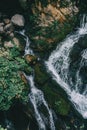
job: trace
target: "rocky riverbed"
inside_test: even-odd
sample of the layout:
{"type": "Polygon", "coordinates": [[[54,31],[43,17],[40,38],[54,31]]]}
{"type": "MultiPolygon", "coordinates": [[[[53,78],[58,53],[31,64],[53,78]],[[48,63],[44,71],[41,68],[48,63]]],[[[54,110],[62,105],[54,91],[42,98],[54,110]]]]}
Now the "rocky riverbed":
{"type": "MultiPolygon", "coordinates": [[[[46,70],[44,63],[48,56],[58,43],[65,38],[68,33],[73,30],[77,21],[79,9],[74,3],[65,1],[65,4],[58,1],[47,1],[46,3],[39,0],[34,2],[23,0],[19,2],[21,2],[22,10],[21,14],[20,11],[11,15],[5,12],[0,12],[0,91],[1,95],[0,100],[0,116],[1,114],[0,123],[1,125],[8,130],[37,130],[39,129],[35,118],[33,109],[31,103],[28,98],[28,93],[29,95],[30,89],[27,79],[25,77],[23,72],[29,75],[35,73],[35,84],[39,89],[43,91],[45,98],[48,103],[48,105],[52,110],[54,114],[55,121],[55,125],[57,130],[85,130],[85,128],[83,120],[76,110],[75,111],[71,103],[67,98],[65,91],[61,89],[59,85],[52,79],[50,74],[46,70]],[[34,55],[30,54],[24,55],[27,40],[27,36],[31,40],[30,47],[34,50],[34,55]],[[24,35],[23,30],[26,30],[24,35]],[[6,123],[9,122],[9,126],[8,123],[6,123]]],[[[44,112],[44,107],[43,110],[44,112]]]]}

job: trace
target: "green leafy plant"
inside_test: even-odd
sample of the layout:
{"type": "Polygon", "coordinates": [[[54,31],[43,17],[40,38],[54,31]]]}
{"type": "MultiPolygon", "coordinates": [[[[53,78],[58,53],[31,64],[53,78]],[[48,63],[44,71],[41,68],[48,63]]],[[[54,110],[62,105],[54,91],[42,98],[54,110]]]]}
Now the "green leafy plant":
{"type": "Polygon", "coordinates": [[[4,129],[0,124],[0,130],[6,130],[8,129],[4,129]]]}
{"type": "MultiPolygon", "coordinates": [[[[22,78],[21,79],[20,71],[25,71],[25,70],[27,67],[29,72],[30,71],[32,70],[31,67],[29,67],[22,56],[19,55],[21,55],[16,48],[11,49],[5,50],[4,48],[3,54],[1,54],[0,55],[0,110],[8,110],[13,103],[14,100],[19,100],[23,102],[27,102],[28,100],[28,96],[29,86],[26,85],[28,84],[24,82],[22,78]],[[5,55],[6,52],[7,55],[5,55]]],[[[0,54],[1,53],[3,52],[1,50],[0,54]]]]}

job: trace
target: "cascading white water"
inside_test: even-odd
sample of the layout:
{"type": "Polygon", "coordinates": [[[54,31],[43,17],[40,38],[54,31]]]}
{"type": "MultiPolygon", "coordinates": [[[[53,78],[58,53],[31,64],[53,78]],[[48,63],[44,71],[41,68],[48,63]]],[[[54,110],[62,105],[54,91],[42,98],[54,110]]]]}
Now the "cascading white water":
{"type": "MultiPolygon", "coordinates": [[[[27,76],[24,72],[24,74],[30,85],[31,92],[29,94],[29,98],[33,106],[35,112],[35,116],[38,123],[39,129],[40,130],[46,130],[46,124],[43,119],[42,115],[39,110],[39,107],[40,109],[41,105],[44,105],[45,109],[46,109],[49,116],[50,117],[46,117],[46,118],[50,118],[48,119],[47,119],[49,123],[48,124],[51,130],[55,130],[55,126],[52,113],[51,110],[52,109],[49,109],[48,105],[44,97],[44,95],[42,91],[36,88],[36,86],[34,84],[34,76],[30,75],[32,76],[27,76]]],[[[22,35],[22,37],[23,35],[26,42],[25,52],[24,56],[25,55],[29,54],[34,55],[33,51],[30,49],[30,41],[28,37],[25,33],[25,30],[21,31],[16,33],[18,33],[22,35]]],[[[45,114],[44,116],[45,118],[45,114]]]]}
{"type": "Polygon", "coordinates": [[[33,51],[30,49],[30,42],[31,44],[29,37],[25,34],[25,30],[20,31],[19,32],[17,31],[15,32],[22,35],[23,37],[24,35],[24,39],[26,42],[25,51],[24,55],[25,55],[29,54],[34,55],[33,51]]]}
{"type": "Polygon", "coordinates": [[[47,68],[51,73],[53,77],[53,79],[55,79],[58,84],[66,91],[70,98],[70,99],[73,103],[75,107],[81,115],[85,118],[87,118],[87,94],[86,96],[87,92],[87,85],[86,85],[85,89],[81,94],[80,92],[80,88],[82,84],[82,80],[80,74],[80,70],[84,63],[84,59],[86,63],[87,61],[86,62],[87,58],[87,50],[85,50],[82,54],[82,58],[80,64],[80,65],[77,72],[76,73],[76,81],[77,82],[73,83],[72,78],[69,74],[70,58],[70,53],[74,45],[77,44],[79,39],[86,34],[87,34],[87,16],[85,15],[83,15],[83,18],[82,18],[80,27],[75,33],[68,36],[67,37],[62,43],[60,43],[56,49],[57,50],[54,50],[51,54],[51,55],[46,63],[47,68]]]}
{"type": "Polygon", "coordinates": [[[53,119],[52,113],[48,106],[47,102],[45,100],[43,92],[35,87],[34,82],[34,77],[32,76],[27,76],[25,75],[29,83],[31,88],[31,93],[30,91],[29,98],[30,100],[33,105],[35,113],[36,119],[38,123],[39,127],[39,130],[46,130],[46,126],[41,114],[39,110],[39,108],[42,106],[40,105],[44,105],[49,115],[49,119],[48,119],[50,127],[51,130],[55,130],[55,127],[53,119]]]}

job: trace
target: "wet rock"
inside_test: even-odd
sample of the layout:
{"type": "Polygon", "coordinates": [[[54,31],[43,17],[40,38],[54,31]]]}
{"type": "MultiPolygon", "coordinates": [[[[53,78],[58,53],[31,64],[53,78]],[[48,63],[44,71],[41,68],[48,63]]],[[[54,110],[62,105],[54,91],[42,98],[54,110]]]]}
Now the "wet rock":
{"type": "Polygon", "coordinates": [[[6,18],[8,19],[5,19],[3,20],[5,24],[9,24],[10,23],[10,19],[6,18]]]}
{"type": "Polygon", "coordinates": [[[68,115],[70,108],[70,104],[68,104],[61,96],[58,101],[55,102],[55,108],[56,112],[60,114],[61,115],[68,115]]]}
{"type": "Polygon", "coordinates": [[[14,37],[14,33],[12,31],[12,34],[11,32],[9,36],[12,38],[14,37]]]}
{"type": "Polygon", "coordinates": [[[64,94],[64,90],[63,92],[61,88],[60,90],[58,84],[56,84],[56,82],[52,80],[49,74],[48,74],[43,66],[44,65],[42,65],[39,63],[38,63],[34,66],[35,76],[35,82],[39,85],[40,89],[44,92],[45,98],[46,96],[47,101],[52,108],[54,110],[55,110],[56,113],[60,115],[67,116],[69,112],[70,108],[70,104],[69,103],[66,99],[64,94]]]}
{"type": "Polygon", "coordinates": [[[22,80],[26,85],[28,82],[26,78],[22,72],[20,72],[20,76],[22,80]]]}
{"type": "Polygon", "coordinates": [[[25,23],[25,20],[23,16],[19,14],[15,14],[11,19],[11,22],[15,25],[21,27],[23,27],[25,23]]]}
{"type": "Polygon", "coordinates": [[[49,77],[41,64],[37,63],[34,67],[35,75],[35,80],[38,84],[42,85],[46,83],[48,81],[49,77]]]}
{"type": "Polygon", "coordinates": [[[25,56],[25,58],[26,62],[32,64],[36,64],[37,60],[37,57],[29,54],[25,56]]]}

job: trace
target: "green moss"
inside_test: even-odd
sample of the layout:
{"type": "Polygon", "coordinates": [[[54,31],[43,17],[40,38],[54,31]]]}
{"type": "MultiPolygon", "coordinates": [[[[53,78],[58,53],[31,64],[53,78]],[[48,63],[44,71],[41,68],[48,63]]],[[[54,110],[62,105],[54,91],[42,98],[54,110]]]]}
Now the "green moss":
{"type": "Polygon", "coordinates": [[[66,103],[66,101],[64,99],[60,98],[59,100],[55,102],[55,108],[57,113],[59,113],[63,115],[67,115],[70,109],[70,105],[66,103]]]}
{"type": "Polygon", "coordinates": [[[61,95],[60,94],[58,91],[58,89],[54,89],[54,86],[52,86],[48,83],[46,83],[43,88],[44,93],[47,100],[49,104],[52,108],[53,109],[54,109],[56,113],[62,115],[66,116],[68,113],[70,109],[70,104],[65,100],[67,99],[63,99],[65,98],[61,95]]]}
{"type": "Polygon", "coordinates": [[[45,83],[48,79],[49,78],[47,74],[42,66],[43,65],[37,64],[36,64],[34,68],[35,72],[35,81],[39,84],[41,85],[45,83]]]}

